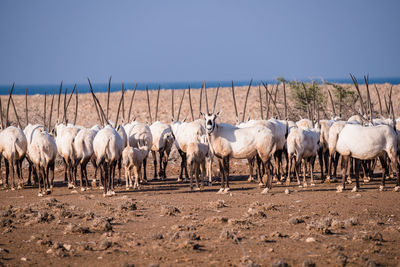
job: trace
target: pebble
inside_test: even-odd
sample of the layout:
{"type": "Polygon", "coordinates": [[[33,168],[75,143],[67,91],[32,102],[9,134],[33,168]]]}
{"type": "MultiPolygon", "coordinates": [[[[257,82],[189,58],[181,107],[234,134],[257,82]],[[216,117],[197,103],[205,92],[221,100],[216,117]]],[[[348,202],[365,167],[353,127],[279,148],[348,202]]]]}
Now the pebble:
{"type": "Polygon", "coordinates": [[[72,246],[69,244],[64,244],[63,246],[65,250],[70,251],[72,246]]]}
{"type": "Polygon", "coordinates": [[[316,239],[313,237],[309,237],[305,240],[307,243],[316,242],[316,239]]]}
{"type": "Polygon", "coordinates": [[[29,260],[25,257],[21,257],[20,261],[21,259],[21,261],[25,261],[25,262],[29,260]]]}

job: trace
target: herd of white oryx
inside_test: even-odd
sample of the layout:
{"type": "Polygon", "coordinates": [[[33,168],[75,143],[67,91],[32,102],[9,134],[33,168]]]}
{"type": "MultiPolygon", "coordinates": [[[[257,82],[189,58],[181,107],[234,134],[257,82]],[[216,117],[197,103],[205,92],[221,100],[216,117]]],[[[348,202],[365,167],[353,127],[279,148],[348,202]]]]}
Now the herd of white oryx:
{"type": "MultiPolygon", "coordinates": [[[[314,162],[318,155],[321,174],[321,180],[326,182],[336,176],[336,168],[341,157],[342,183],[336,189],[340,192],[344,190],[346,182],[351,184],[351,170],[356,178],[355,192],[359,189],[359,176],[362,169],[364,181],[371,179],[378,158],[383,169],[381,190],[385,189],[385,177],[397,173],[397,181],[394,191],[399,191],[399,165],[398,154],[400,141],[396,126],[400,121],[394,118],[393,104],[389,98],[389,118],[374,119],[368,86],[368,78],[365,78],[368,99],[366,107],[362,99],[357,80],[352,76],[356,88],[360,97],[361,113],[353,109],[354,114],[347,121],[337,116],[330,120],[320,120],[318,109],[307,100],[307,108],[312,117],[295,122],[288,120],[285,83],[283,84],[285,113],[285,119],[263,119],[260,88],[261,119],[244,122],[247,99],[251,86],[251,82],[247,91],[242,121],[238,120],[234,87],[232,81],[232,89],[237,125],[216,122],[220,112],[215,111],[219,88],[216,91],[212,111],[209,111],[206,87],[200,91],[200,98],[205,100],[206,113],[202,113],[200,101],[200,119],[194,120],[190,87],[188,88],[190,109],[192,118],[192,122],[179,121],[185,90],[180,101],[177,116],[174,118],[174,90],[171,90],[172,100],[172,123],[158,121],[158,107],[160,88],[158,89],[155,116],[155,122],[152,121],[148,89],[146,88],[150,120],[149,124],[130,119],[133,99],[136,91],[136,86],[131,97],[127,123],[118,123],[119,115],[125,92],[123,86],[115,123],[109,119],[110,77],[106,114],[94,92],[89,79],[88,80],[99,123],[90,128],[76,125],[76,116],[78,108],[78,95],[76,87],[69,96],[65,90],[63,112],[60,112],[62,82],[59,91],[56,124],[52,125],[52,111],[46,121],[46,99],[44,103],[44,116],[43,124],[29,124],[27,96],[25,101],[26,119],[26,126],[23,130],[12,97],[13,87],[9,94],[5,117],[0,102],[1,120],[0,145],[0,169],[3,157],[6,170],[6,180],[1,177],[4,187],[22,188],[24,184],[22,173],[22,162],[25,158],[29,164],[28,184],[31,184],[31,175],[37,180],[40,196],[51,193],[54,177],[54,167],[57,154],[62,157],[65,168],[65,179],[68,183],[68,189],[77,186],[77,170],[80,165],[80,187],[83,192],[90,186],[86,169],[90,161],[96,170],[91,185],[96,187],[98,167],[100,171],[99,187],[104,188],[104,196],[114,196],[114,179],[117,166],[121,178],[121,167],[125,168],[126,188],[139,189],[140,184],[147,183],[146,164],[150,151],[154,160],[154,178],[166,179],[166,169],[171,148],[175,145],[182,159],[178,181],[182,180],[184,173],[186,178],[190,177],[190,189],[193,190],[193,178],[195,178],[195,189],[200,191],[199,176],[202,178],[201,183],[213,183],[212,161],[218,162],[221,187],[218,193],[229,193],[229,169],[230,159],[248,159],[250,174],[249,180],[253,180],[254,168],[258,184],[265,187],[261,193],[266,194],[271,189],[273,178],[279,184],[285,181],[289,186],[293,169],[299,186],[307,186],[306,174],[309,170],[310,186],[314,185],[314,162]],[[76,102],[74,123],[68,121],[66,111],[75,91],[76,102]],[[10,126],[9,117],[10,102],[17,118],[18,127],[10,126]],[[18,176],[18,186],[14,178],[15,171],[18,176]],[[302,162],[303,166],[302,182],[300,179],[302,162]],[[283,155],[286,159],[286,166],[283,165],[283,155]],[[10,170],[12,175],[10,185],[9,178],[10,170]]],[[[54,94],[49,109],[53,110],[54,94]]],[[[278,113],[276,102],[273,103],[278,113]]],[[[264,83],[266,92],[270,93],[264,83]]]]}

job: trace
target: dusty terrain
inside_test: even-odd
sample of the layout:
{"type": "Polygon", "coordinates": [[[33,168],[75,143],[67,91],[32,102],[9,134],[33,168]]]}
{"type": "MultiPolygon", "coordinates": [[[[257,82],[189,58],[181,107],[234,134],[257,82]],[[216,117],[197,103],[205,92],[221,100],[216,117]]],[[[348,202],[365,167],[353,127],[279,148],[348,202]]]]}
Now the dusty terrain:
{"type": "MultiPolygon", "coordinates": [[[[336,184],[320,184],[318,180],[315,187],[299,188],[293,183],[290,187],[290,194],[285,194],[286,186],[274,184],[270,195],[261,195],[257,184],[247,182],[248,170],[245,161],[233,160],[231,165],[232,173],[231,195],[217,195],[218,182],[211,186],[205,186],[201,192],[190,192],[188,183],[176,183],[180,160],[178,154],[173,151],[167,170],[168,179],[164,181],[151,181],[138,191],[126,191],[124,187],[116,187],[116,197],[104,198],[100,189],[94,189],[84,192],[67,189],[63,181],[63,170],[61,165],[56,166],[56,187],[51,195],[41,198],[37,197],[37,188],[28,187],[18,191],[0,190],[0,265],[11,266],[40,265],[129,266],[133,264],[137,266],[186,266],[190,265],[233,266],[286,266],[285,263],[291,266],[343,266],[398,266],[400,259],[400,206],[399,193],[393,192],[394,180],[387,181],[387,191],[379,193],[380,174],[369,184],[361,183],[361,191],[354,193],[347,190],[342,193],[335,193],[336,184]]],[[[90,126],[98,122],[90,95],[81,95],[77,124],[90,126]]],[[[217,106],[223,113],[220,121],[234,122],[234,115],[230,89],[225,88],[221,89],[217,106]]],[[[29,117],[31,122],[42,122],[43,96],[29,96],[29,117]]],[[[133,114],[141,121],[148,121],[145,92],[137,92],[133,107],[133,114]]],[[[169,91],[161,91],[159,117],[163,121],[171,121],[171,100],[169,91]]],[[[259,118],[258,92],[254,89],[250,94],[247,114],[254,118],[259,118]]],[[[24,96],[15,96],[15,102],[24,126],[24,96]]],[[[120,93],[113,93],[109,109],[114,119],[120,93]]],[[[241,113],[244,100],[245,88],[237,88],[238,109],[241,113]]],[[[192,92],[195,114],[196,118],[198,113],[198,90],[192,92]]],[[[189,106],[186,98],[180,116],[190,118],[189,106]]],[[[175,93],[175,114],[177,111],[181,90],[175,93]]],[[[71,101],[68,118],[73,121],[74,100],[71,101]]],[[[148,175],[152,178],[153,171],[151,158],[148,162],[148,175]]],[[[394,88],[393,103],[397,103],[399,95],[394,88]]],[[[100,100],[105,107],[106,94],[99,94],[100,100]]],[[[213,101],[214,89],[209,92],[209,104],[213,101]]],[[[155,103],[156,92],[151,92],[151,102],[155,103]]],[[[89,166],[89,177],[93,178],[93,169],[89,166]]],[[[382,92],[388,89],[389,85],[381,85],[382,92]]],[[[125,99],[125,114],[130,106],[125,99]]],[[[55,104],[53,116],[54,122],[57,108],[55,104]]],[[[2,104],[7,99],[2,95],[2,104]]]]}

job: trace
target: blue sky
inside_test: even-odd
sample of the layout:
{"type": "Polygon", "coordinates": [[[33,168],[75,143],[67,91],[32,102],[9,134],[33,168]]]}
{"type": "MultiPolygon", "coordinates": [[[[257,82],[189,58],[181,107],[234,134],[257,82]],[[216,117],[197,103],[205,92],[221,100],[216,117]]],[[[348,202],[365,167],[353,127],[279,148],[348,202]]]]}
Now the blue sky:
{"type": "Polygon", "coordinates": [[[348,77],[349,71],[359,76],[367,72],[373,77],[399,77],[400,47],[400,1],[210,1],[61,1],[1,0],[0,8],[0,84],[52,84],[60,81],[86,83],[86,77],[106,82],[110,74],[115,82],[168,82],[175,81],[273,79],[281,75],[289,79],[326,78],[337,78],[348,77]]]}

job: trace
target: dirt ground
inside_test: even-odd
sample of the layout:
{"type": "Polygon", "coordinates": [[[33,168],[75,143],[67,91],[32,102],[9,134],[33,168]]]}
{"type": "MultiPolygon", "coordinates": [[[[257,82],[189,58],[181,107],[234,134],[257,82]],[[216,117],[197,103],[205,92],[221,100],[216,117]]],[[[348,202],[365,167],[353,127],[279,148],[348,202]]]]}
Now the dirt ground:
{"type": "MultiPolygon", "coordinates": [[[[37,187],[14,191],[0,190],[0,265],[11,266],[43,265],[100,266],[188,266],[287,266],[314,266],[338,266],[398,266],[400,247],[400,210],[399,193],[393,192],[394,180],[388,180],[386,192],[377,191],[380,184],[379,177],[369,184],[361,184],[361,192],[350,192],[351,184],[344,193],[335,193],[336,184],[320,184],[318,180],[316,187],[298,188],[294,183],[290,188],[290,194],[285,194],[286,186],[274,184],[272,192],[267,195],[261,195],[257,184],[247,182],[246,164],[242,161],[233,161],[233,179],[231,193],[227,195],[216,195],[219,184],[204,187],[202,191],[190,192],[188,183],[176,183],[179,161],[172,159],[167,170],[168,179],[164,181],[151,181],[138,191],[126,191],[124,187],[116,187],[117,194],[113,197],[104,198],[100,189],[92,189],[82,193],[79,189],[69,191],[63,183],[63,171],[61,167],[56,169],[57,185],[52,194],[42,198],[37,197],[37,187]]],[[[89,167],[89,176],[93,178],[93,170],[89,167]]],[[[151,178],[154,171],[150,167],[148,173],[151,178]]]]}
{"type": "MultiPolygon", "coordinates": [[[[393,192],[394,180],[388,180],[385,192],[378,191],[380,177],[367,184],[361,183],[361,192],[351,192],[352,184],[342,193],[335,193],[337,184],[320,184],[318,180],[316,187],[298,188],[294,182],[290,188],[290,194],[285,194],[286,186],[273,184],[273,190],[264,196],[257,184],[248,182],[248,168],[244,160],[232,160],[231,194],[217,195],[219,183],[204,187],[202,191],[190,192],[188,183],[176,183],[180,160],[175,151],[171,157],[167,170],[168,179],[164,181],[150,181],[138,191],[126,191],[124,187],[117,187],[115,197],[104,198],[100,189],[92,189],[82,193],[79,189],[69,190],[63,182],[63,168],[56,165],[56,186],[52,194],[41,198],[37,197],[37,188],[28,187],[22,190],[0,190],[0,266],[62,265],[107,266],[271,266],[344,266],[400,266],[400,194],[393,192]]],[[[91,95],[79,95],[78,125],[91,126],[98,122],[91,95]]],[[[223,110],[219,121],[233,123],[235,119],[231,92],[229,88],[221,88],[216,110],[223,110]]],[[[43,96],[35,95],[29,97],[29,122],[34,123],[43,123],[43,96]]],[[[134,100],[131,117],[135,117],[141,122],[149,121],[145,93],[138,91],[134,100]]],[[[170,91],[162,90],[160,97],[159,120],[169,122],[172,116],[170,91]]],[[[249,96],[247,114],[252,118],[259,118],[258,90],[255,86],[249,96]]],[[[25,124],[24,96],[13,96],[23,128],[25,124]]],[[[111,119],[115,119],[120,93],[113,93],[110,102],[111,119]]],[[[241,117],[246,87],[236,88],[239,113],[241,117]]],[[[192,90],[193,103],[196,119],[199,111],[199,90],[192,90]]],[[[187,92],[180,117],[191,119],[187,92]]],[[[75,100],[73,96],[67,115],[71,122],[74,116],[75,100]]],[[[289,113],[291,119],[299,119],[289,97],[289,113]]],[[[398,84],[393,90],[393,102],[398,103],[400,93],[398,84]]],[[[133,91],[128,91],[125,101],[125,119],[128,112],[130,97],[133,91]]],[[[178,89],[175,93],[175,116],[182,91],[178,89]]],[[[382,94],[388,94],[390,84],[377,85],[382,94]]],[[[57,95],[54,100],[52,120],[54,125],[57,114],[57,95]]],[[[151,96],[153,120],[156,92],[152,91],[151,96]]],[[[106,93],[97,94],[104,108],[106,101],[106,93]]],[[[283,113],[282,94],[279,90],[278,107],[283,113]]],[[[153,176],[151,158],[148,162],[148,176],[153,176]]],[[[209,89],[209,103],[211,103],[216,89],[209,89]]],[[[378,103],[376,96],[371,93],[376,111],[378,103]]],[[[93,178],[93,169],[88,166],[89,178],[93,178]]],[[[14,113],[10,111],[10,119],[16,124],[14,113]]],[[[6,103],[6,96],[1,96],[2,103],[6,103]]],[[[48,109],[52,99],[48,97],[47,104],[48,109]]],[[[325,108],[329,114],[329,103],[325,108]]],[[[265,90],[261,94],[265,100],[265,90]]],[[[266,112],[264,100],[264,117],[266,112]]]]}

